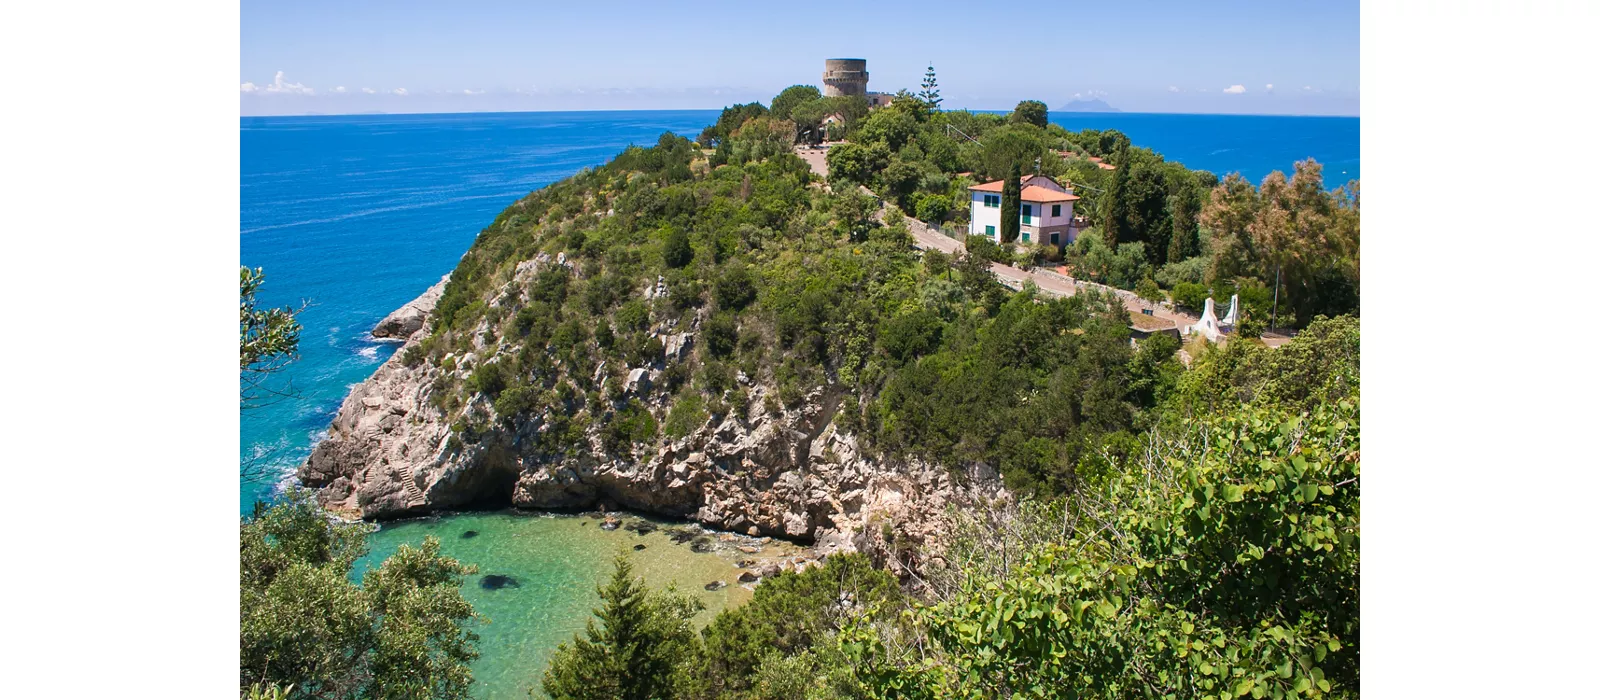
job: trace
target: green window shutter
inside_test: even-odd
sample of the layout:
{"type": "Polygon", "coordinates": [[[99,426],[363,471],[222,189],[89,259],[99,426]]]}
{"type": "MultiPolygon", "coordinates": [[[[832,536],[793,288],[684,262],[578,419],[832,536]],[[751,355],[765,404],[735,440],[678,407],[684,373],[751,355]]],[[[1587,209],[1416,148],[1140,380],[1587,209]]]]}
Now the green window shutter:
{"type": "Polygon", "coordinates": [[[995,226],[985,226],[985,234],[990,237],[993,237],[995,234],[995,226]]]}
{"type": "Polygon", "coordinates": [[[1030,241],[1030,234],[1025,231],[1021,233],[1021,240],[1025,243],[1030,241]]]}
{"type": "Polygon", "coordinates": [[[1052,206],[1051,217],[1057,217],[1061,216],[1061,205],[1057,204],[1052,206]]]}

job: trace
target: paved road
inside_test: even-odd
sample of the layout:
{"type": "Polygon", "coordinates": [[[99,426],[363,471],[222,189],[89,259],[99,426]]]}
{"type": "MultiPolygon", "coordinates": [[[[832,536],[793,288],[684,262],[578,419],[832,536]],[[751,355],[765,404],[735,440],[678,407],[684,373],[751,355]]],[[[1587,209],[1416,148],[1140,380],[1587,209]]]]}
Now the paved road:
{"type": "MultiPolygon", "coordinates": [[[[1045,294],[1062,297],[1072,296],[1081,288],[1093,287],[1112,292],[1120,298],[1131,315],[1141,314],[1146,309],[1152,309],[1154,317],[1171,322],[1180,329],[1196,322],[1197,318],[1146,302],[1130,292],[1073,278],[1050,270],[1025,271],[1015,267],[991,262],[991,269],[1004,285],[1019,290],[1026,281],[1031,281],[1045,294]]],[[[915,246],[922,249],[936,249],[956,257],[965,251],[963,243],[943,234],[921,221],[908,216],[904,220],[913,237],[915,246]]],[[[827,170],[824,150],[796,149],[796,153],[809,164],[813,171],[826,178],[827,170]]],[[[879,210],[873,215],[875,220],[882,221],[888,205],[880,202],[879,210]]],[[[863,186],[862,191],[870,196],[877,196],[863,186]]]]}

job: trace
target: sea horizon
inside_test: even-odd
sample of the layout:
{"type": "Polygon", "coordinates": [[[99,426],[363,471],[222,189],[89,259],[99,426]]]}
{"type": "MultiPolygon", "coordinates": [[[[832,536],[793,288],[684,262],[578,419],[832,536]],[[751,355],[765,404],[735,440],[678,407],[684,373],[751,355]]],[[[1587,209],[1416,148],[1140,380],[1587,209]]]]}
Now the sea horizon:
{"type": "MultiPolygon", "coordinates": [[[[278,114],[240,115],[239,119],[271,118],[390,116],[447,116],[470,115],[615,113],[686,112],[710,111],[719,112],[729,105],[714,107],[631,109],[532,110],[449,111],[445,112],[400,112],[376,111],[327,113],[309,112],[293,114],[278,114]]],[[[1096,115],[1147,115],[1213,117],[1315,118],[1340,119],[1361,119],[1361,115],[1286,114],[1277,114],[1218,112],[1149,112],[1118,110],[1114,111],[1080,111],[1051,109],[1049,114],[1096,115]]],[[[966,111],[974,113],[1006,114],[1013,110],[1006,108],[949,108],[941,111],[966,111]]]]}

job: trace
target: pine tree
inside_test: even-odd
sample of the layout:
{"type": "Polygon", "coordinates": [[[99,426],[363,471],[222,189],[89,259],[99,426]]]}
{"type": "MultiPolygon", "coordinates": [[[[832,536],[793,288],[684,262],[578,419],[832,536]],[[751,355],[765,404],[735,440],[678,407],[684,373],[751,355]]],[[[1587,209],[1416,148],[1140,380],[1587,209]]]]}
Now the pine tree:
{"type": "Polygon", "coordinates": [[[603,605],[594,612],[599,624],[590,619],[585,634],[557,647],[542,682],[544,692],[555,700],[649,700],[676,696],[676,664],[692,655],[697,639],[688,621],[703,607],[698,601],[671,592],[652,594],[641,579],[634,578],[632,565],[624,555],[618,555],[610,582],[597,589],[603,605]]]}
{"type": "Polygon", "coordinates": [[[918,97],[935,111],[939,110],[942,99],[939,92],[934,68],[930,61],[930,63],[921,86],[922,90],[918,93],[918,97]]]}
{"type": "Polygon", "coordinates": [[[1010,243],[1016,240],[1020,234],[1021,204],[1020,200],[1021,184],[1021,169],[1019,164],[1013,162],[1010,173],[1005,182],[1002,193],[1001,214],[1001,243],[1010,243]]]}

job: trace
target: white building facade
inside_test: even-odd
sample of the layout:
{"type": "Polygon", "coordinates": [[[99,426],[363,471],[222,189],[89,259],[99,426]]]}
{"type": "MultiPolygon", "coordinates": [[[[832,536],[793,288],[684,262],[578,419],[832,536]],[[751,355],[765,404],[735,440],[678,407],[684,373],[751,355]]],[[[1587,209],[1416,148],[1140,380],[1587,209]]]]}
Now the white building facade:
{"type": "MultiPolygon", "coordinates": [[[[1079,230],[1074,223],[1073,205],[1080,198],[1073,194],[1069,184],[1064,186],[1041,174],[1024,177],[1021,183],[1021,216],[1018,242],[1033,245],[1043,244],[1062,247],[1076,239],[1079,230]]],[[[1000,242],[1001,203],[1004,181],[999,180],[969,187],[971,197],[969,235],[981,235],[1000,242]]]]}

